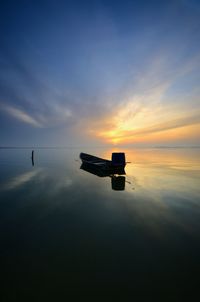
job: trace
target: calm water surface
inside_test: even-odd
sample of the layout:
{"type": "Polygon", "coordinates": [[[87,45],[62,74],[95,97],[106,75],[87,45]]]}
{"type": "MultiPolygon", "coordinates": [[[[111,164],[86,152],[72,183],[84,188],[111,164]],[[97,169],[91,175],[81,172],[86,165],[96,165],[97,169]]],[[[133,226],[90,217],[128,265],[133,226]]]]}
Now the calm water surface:
{"type": "Polygon", "coordinates": [[[108,292],[120,290],[133,295],[144,295],[149,296],[155,293],[172,296],[192,292],[198,284],[195,275],[199,272],[200,234],[200,149],[138,149],[118,150],[126,152],[126,158],[130,163],[126,167],[126,175],[120,177],[99,177],[81,169],[79,154],[82,151],[109,159],[114,150],[106,149],[81,150],[75,149],[35,149],[34,167],[31,161],[31,149],[1,149],[0,154],[0,245],[1,267],[1,295],[4,301],[20,301],[25,298],[36,301],[47,301],[54,297],[63,298],[71,292],[89,293],[95,296],[104,296],[108,292]]]}

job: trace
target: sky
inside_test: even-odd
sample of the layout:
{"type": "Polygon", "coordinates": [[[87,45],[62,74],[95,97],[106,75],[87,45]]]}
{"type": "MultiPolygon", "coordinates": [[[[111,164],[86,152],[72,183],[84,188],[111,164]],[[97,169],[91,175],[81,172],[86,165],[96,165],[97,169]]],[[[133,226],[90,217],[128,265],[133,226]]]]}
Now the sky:
{"type": "Polygon", "coordinates": [[[139,1],[85,0],[61,1],[1,0],[0,5],[0,146],[71,146],[103,146],[107,145],[122,146],[200,146],[200,0],[139,1]]]}

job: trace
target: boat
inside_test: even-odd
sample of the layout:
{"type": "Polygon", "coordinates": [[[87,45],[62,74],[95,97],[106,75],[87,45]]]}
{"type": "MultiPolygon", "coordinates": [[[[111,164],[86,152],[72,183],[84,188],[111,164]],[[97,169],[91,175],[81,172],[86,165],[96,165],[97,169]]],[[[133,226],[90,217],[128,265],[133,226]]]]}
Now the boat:
{"type": "Polygon", "coordinates": [[[125,174],[124,168],[125,168],[126,163],[125,158],[125,154],[121,152],[115,152],[111,154],[113,155],[111,160],[105,159],[92,155],[85,153],[80,153],[80,158],[82,161],[83,166],[84,164],[84,168],[99,171],[98,175],[99,174],[103,174],[106,173],[110,175],[111,174],[118,174],[122,175],[125,174]]]}

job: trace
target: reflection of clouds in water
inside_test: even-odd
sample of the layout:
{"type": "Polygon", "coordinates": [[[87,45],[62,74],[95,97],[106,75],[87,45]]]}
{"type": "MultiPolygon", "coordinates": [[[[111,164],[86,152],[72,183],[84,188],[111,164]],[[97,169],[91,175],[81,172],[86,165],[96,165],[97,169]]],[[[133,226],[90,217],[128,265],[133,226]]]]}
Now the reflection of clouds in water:
{"type": "Polygon", "coordinates": [[[8,182],[2,185],[1,189],[4,190],[10,190],[15,189],[19,187],[24,185],[26,183],[30,181],[41,173],[42,169],[40,168],[38,168],[38,169],[21,174],[13,178],[8,182]]]}
{"type": "Polygon", "coordinates": [[[167,182],[160,185],[158,183],[158,178],[150,179],[152,178],[143,180],[138,179],[139,187],[136,182],[134,191],[127,187],[127,198],[123,201],[127,210],[130,224],[137,225],[143,229],[147,230],[152,236],[155,236],[163,240],[166,236],[169,231],[169,225],[172,232],[175,228],[191,235],[198,235],[197,232],[199,228],[199,222],[198,218],[200,211],[200,205],[198,196],[197,187],[195,192],[195,184],[191,187],[186,185],[186,181],[181,183],[176,183],[176,181],[167,182]]]}
{"type": "Polygon", "coordinates": [[[48,193],[52,195],[53,193],[55,194],[71,186],[73,182],[71,178],[67,175],[63,175],[58,173],[54,174],[50,173],[51,172],[47,169],[41,168],[37,168],[32,171],[29,171],[25,173],[17,175],[5,183],[1,185],[0,189],[3,190],[11,190],[16,189],[23,186],[34,179],[35,180],[38,187],[45,185],[45,183],[48,183],[48,193]]]}
{"type": "Polygon", "coordinates": [[[200,163],[196,151],[179,150],[179,152],[172,150],[155,150],[139,152],[141,151],[130,152],[128,158],[133,164],[127,165],[126,169],[127,177],[131,184],[127,183],[126,188],[126,197],[123,201],[123,206],[128,214],[129,223],[137,226],[148,231],[151,236],[155,236],[164,241],[166,235],[175,230],[190,235],[198,236],[200,205],[199,199],[200,193],[199,181],[200,175],[200,163]],[[131,189],[134,185],[135,190],[131,189]]]}
{"type": "MultiPolygon", "coordinates": [[[[133,150],[133,152],[127,151],[127,157],[134,164],[127,165],[126,170],[127,176],[134,176],[137,181],[135,183],[136,191],[144,195],[154,196],[154,200],[158,196],[158,200],[160,199],[166,202],[167,196],[171,196],[173,201],[173,196],[179,197],[184,199],[188,199],[189,202],[196,204],[200,191],[198,184],[200,176],[200,163],[198,150],[186,149],[154,149],[150,150],[133,150]]],[[[127,190],[130,191],[129,186],[127,186],[127,190]]]]}
{"type": "Polygon", "coordinates": [[[198,187],[199,175],[190,171],[186,172],[174,170],[167,167],[162,169],[158,168],[154,168],[136,167],[135,170],[135,174],[139,184],[139,188],[136,182],[136,188],[138,189],[138,193],[141,193],[142,195],[151,196],[155,199],[165,202],[170,202],[170,198],[174,203],[174,197],[178,198],[182,198],[183,200],[187,200],[191,203],[196,204],[198,197],[200,194],[200,188],[198,187]]]}
{"type": "Polygon", "coordinates": [[[70,178],[66,175],[64,176],[62,176],[64,177],[56,180],[58,180],[57,183],[56,182],[53,188],[52,186],[52,191],[54,191],[54,193],[59,192],[61,190],[63,190],[71,186],[73,182],[71,178],[70,178]]]}
{"type": "Polygon", "coordinates": [[[171,204],[166,203],[160,192],[153,195],[150,191],[137,193],[137,190],[131,192],[128,192],[125,198],[121,199],[121,202],[116,204],[112,203],[111,210],[118,213],[118,215],[122,215],[126,221],[131,227],[135,228],[141,232],[141,235],[143,232],[148,233],[150,237],[155,238],[161,241],[162,243],[167,245],[168,236],[174,233],[175,231],[175,235],[178,232],[183,233],[190,236],[199,236],[199,221],[200,205],[196,206],[189,204],[185,200],[185,207],[183,204],[182,199],[179,199],[172,195],[170,196],[171,204]]]}
{"type": "Polygon", "coordinates": [[[49,198],[50,198],[59,194],[61,194],[70,187],[72,186],[73,182],[72,178],[63,171],[61,170],[57,170],[52,171],[51,169],[47,168],[43,169],[37,179],[37,191],[41,191],[42,195],[43,194],[45,190],[45,195],[49,198]]]}
{"type": "Polygon", "coordinates": [[[40,175],[36,192],[36,199],[41,196],[44,196],[40,201],[43,206],[43,210],[38,213],[38,220],[44,220],[50,215],[54,215],[55,210],[64,207],[70,206],[74,201],[71,197],[70,193],[72,189],[71,188],[73,185],[73,179],[68,176],[65,172],[61,171],[54,171],[53,174],[51,170],[47,169],[40,175]]]}

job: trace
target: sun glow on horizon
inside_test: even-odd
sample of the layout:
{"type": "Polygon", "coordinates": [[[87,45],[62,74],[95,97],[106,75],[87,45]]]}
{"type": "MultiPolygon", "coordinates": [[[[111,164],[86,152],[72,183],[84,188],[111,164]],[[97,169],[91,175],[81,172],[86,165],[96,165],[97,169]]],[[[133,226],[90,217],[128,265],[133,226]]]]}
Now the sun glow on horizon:
{"type": "Polygon", "coordinates": [[[98,137],[107,143],[115,145],[135,143],[151,143],[174,142],[186,139],[189,141],[194,140],[199,141],[200,125],[200,113],[198,110],[190,112],[176,110],[172,107],[167,109],[160,106],[155,107],[153,106],[144,106],[139,109],[133,110],[133,105],[129,103],[122,109],[120,108],[114,112],[112,118],[110,116],[109,119],[110,123],[106,123],[105,129],[95,129],[97,130],[92,132],[98,137]]]}

